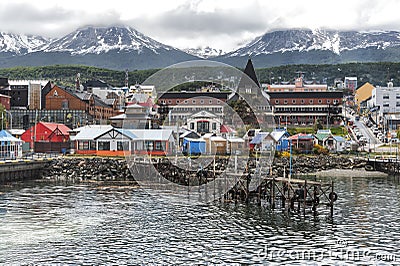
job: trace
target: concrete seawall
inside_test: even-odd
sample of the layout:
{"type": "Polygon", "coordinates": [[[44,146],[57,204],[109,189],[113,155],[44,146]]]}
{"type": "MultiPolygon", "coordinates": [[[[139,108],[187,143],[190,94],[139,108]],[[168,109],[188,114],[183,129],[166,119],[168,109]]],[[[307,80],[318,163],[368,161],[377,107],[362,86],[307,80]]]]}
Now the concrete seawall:
{"type": "Polygon", "coordinates": [[[0,164],[0,184],[3,183],[17,181],[21,181],[29,179],[33,179],[42,178],[42,172],[46,165],[49,161],[49,159],[38,159],[36,160],[23,160],[1,161],[0,164]]]}

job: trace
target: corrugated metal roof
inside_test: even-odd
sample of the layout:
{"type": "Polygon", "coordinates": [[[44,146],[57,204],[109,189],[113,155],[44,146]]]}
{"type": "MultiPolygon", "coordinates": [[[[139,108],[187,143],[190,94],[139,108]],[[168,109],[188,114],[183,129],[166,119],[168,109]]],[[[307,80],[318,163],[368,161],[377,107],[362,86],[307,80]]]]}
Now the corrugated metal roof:
{"type": "Polygon", "coordinates": [[[129,129],[129,131],[130,131],[140,139],[147,140],[154,140],[165,141],[169,140],[171,136],[173,131],[172,130],[154,129],[129,129]]]}
{"type": "Polygon", "coordinates": [[[91,126],[87,126],[79,128],[79,132],[76,136],[72,137],[71,136],[71,140],[93,140],[99,136],[107,132],[112,129],[113,129],[113,127],[109,125],[89,125],[91,126]]]}
{"type": "Polygon", "coordinates": [[[250,143],[253,144],[260,144],[265,137],[268,136],[269,132],[259,132],[252,140],[250,143]]]}

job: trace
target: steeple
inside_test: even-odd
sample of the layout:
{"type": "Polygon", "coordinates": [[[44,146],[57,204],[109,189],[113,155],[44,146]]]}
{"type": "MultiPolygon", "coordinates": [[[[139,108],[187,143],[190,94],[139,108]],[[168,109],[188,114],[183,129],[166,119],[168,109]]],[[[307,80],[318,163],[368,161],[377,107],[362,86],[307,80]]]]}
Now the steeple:
{"type": "MultiPolygon", "coordinates": [[[[258,88],[260,88],[260,84],[257,78],[254,67],[250,58],[249,58],[246,65],[244,72],[244,74],[245,74],[256,84],[258,88]]],[[[254,86],[254,84],[249,84],[251,83],[247,78],[243,78],[243,75],[240,81],[238,88],[243,88],[248,87],[252,85],[254,86]]]]}

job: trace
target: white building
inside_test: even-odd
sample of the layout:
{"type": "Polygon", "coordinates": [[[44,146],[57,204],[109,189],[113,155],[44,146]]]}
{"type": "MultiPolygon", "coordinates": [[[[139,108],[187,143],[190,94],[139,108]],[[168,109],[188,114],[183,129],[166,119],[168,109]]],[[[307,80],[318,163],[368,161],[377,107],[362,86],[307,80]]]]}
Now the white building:
{"type": "Polygon", "coordinates": [[[383,116],[385,114],[389,114],[400,113],[400,87],[393,87],[393,83],[389,82],[387,87],[377,87],[372,90],[372,94],[371,99],[367,101],[367,106],[371,109],[378,106],[379,112],[379,116],[383,116]]]}

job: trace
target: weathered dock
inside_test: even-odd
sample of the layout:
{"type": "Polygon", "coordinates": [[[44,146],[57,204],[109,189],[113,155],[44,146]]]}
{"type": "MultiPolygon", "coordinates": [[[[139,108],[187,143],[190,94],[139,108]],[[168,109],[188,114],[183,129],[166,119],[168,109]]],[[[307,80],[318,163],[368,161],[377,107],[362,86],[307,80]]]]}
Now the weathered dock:
{"type": "Polygon", "coordinates": [[[170,183],[162,181],[161,177],[163,177],[171,182],[181,185],[191,187],[186,190],[198,193],[196,196],[206,199],[222,200],[225,202],[239,202],[254,203],[265,206],[271,209],[283,209],[291,212],[304,213],[312,212],[314,215],[318,214],[318,206],[324,206],[330,209],[330,216],[333,216],[334,208],[334,204],[338,197],[334,190],[334,182],[320,182],[313,180],[300,179],[277,177],[272,177],[268,171],[244,171],[240,171],[234,167],[227,170],[225,165],[221,159],[212,160],[209,165],[205,165],[199,170],[187,169],[173,165],[169,160],[152,158],[152,160],[144,158],[135,158],[135,160],[131,161],[130,168],[135,168],[137,172],[136,176],[147,176],[145,182],[153,186],[158,182],[163,182],[162,186],[157,186],[157,188],[167,188],[170,183]],[[228,171],[233,169],[236,171],[228,171]]]}

